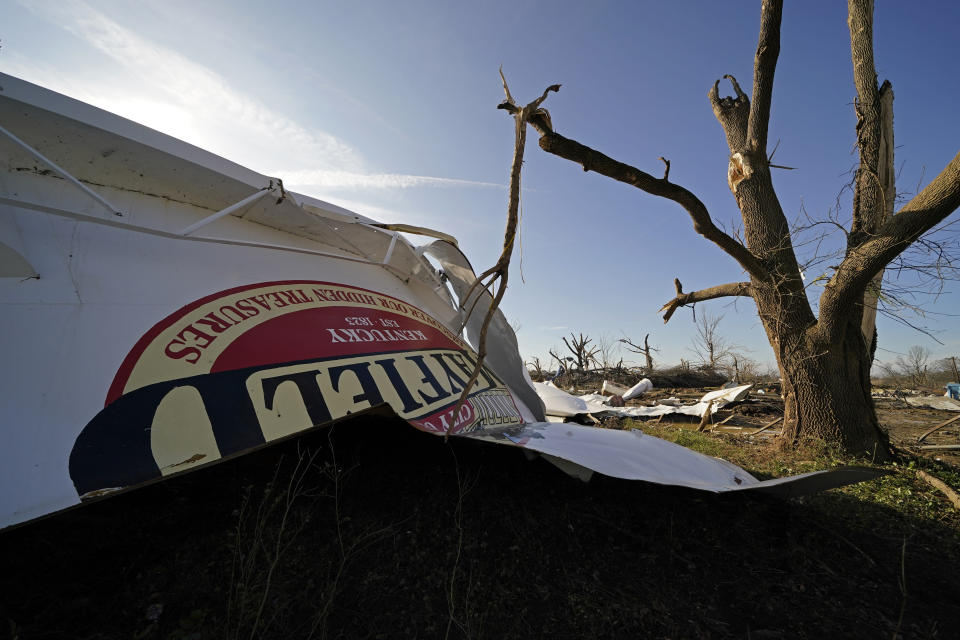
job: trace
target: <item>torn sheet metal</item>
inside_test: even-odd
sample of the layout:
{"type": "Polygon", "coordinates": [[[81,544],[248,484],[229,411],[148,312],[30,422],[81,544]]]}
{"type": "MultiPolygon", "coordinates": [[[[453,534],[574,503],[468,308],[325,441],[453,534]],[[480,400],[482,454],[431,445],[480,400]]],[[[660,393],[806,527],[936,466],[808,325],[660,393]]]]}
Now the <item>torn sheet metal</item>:
{"type": "Polygon", "coordinates": [[[944,396],[928,396],[918,397],[908,396],[904,400],[912,406],[919,407],[926,407],[939,410],[952,411],[960,411],[960,400],[956,400],[952,398],[944,396]]]}
{"type": "Polygon", "coordinates": [[[478,430],[464,437],[511,446],[518,446],[567,462],[560,468],[571,473],[571,464],[612,477],[685,487],[719,493],[724,492],[751,490],[784,497],[803,495],[883,476],[884,471],[863,467],[845,467],[771,480],[760,481],[744,470],[724,460],[703,455],[665,440],[644,434],[638,430],[620,430],[604,429],[569,423],[540,423],[494,429],[478,430]]]}
{"type": "Polygon", "coordinates": [[[727,404],[743,399],[752,387],[750,384],[709,392],[702,397],[697,403],[689,405],[669,405],[661,404],[650,407],[615,407],[605,404],[607,398],[600,394],[590,394],[575,396],[561,390],[551,383],[534,383],[535,389],[545,404],[545,411],[548,416],[565,417],[588,414],[598,417],[609,415],[624,417],[655,417],[672,414],[681,414],[700,417],[709,409],[713,413],[727,404]]]}
{"type": "Polygon", "coordinates": [[[614,409],[602,402],[607,398],[598,394],[585,397],[574,396],[560,389],[550,382],[546,383],[534,382],[533,386],[544,406],[546,416],[569,417],[585,414],[601,413],[614,409]]]}

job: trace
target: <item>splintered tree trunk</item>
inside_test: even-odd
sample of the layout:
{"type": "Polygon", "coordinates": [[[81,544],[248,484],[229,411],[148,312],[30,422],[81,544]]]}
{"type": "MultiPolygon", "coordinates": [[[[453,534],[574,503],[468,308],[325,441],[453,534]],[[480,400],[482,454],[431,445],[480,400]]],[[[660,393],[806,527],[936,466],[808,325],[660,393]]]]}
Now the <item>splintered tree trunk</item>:
{"type": "Polygon", "coordinates": [[[653,368],[654,364],[648,340],[650,334],[646,334],[644,341],[644,346],[643,355],[645,356],[646,364],[646,371],[648,375],[653,373],[653,368]]]}
{"type": "MultiPolygon", "coordinates": [[[[894,156],[893,106],[893,91],[889,82],[884,82],[879,91],[880,144],[879,148],[877,174],[874,178],[878,181],[882,189],[883,203],[883,210],[871,216],[869,232],[875,234],[881,225],[888,219],[893,216],[896,194],[894,156]]],[[[874,357],[876,346],[876,317],[883,277],[882,271],[873,278],[864,295],[863,308],[862,331],[865,339],[871,346],[871,361],[874,357]]]]}

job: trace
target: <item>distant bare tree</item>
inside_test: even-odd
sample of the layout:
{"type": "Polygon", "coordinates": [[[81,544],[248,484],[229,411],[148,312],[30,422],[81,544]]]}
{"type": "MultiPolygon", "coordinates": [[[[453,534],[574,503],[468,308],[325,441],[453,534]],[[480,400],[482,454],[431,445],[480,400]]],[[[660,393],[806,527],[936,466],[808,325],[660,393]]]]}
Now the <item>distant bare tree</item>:
{"type": "Polygon", "coordinates": [[[901,375],[907,378],[914,387],[926,385],[929,368],[928,363],[930,355],[929,349],[919,345],[915,345],[910,347],[906,355],[897,358],[896,363],[901,375]]]}
{"type": "Polygon", "coordinates": [[[645,335],[644,342],[642,347],[631,342],[627,337],[620,339],[620,342],[626,345],[627,350],[631,352],[640,354],[644,356],[646,361],[646,367],[645,372],[648,374],[652,373],[654,368],[654,360],[652,356],[652,351],[659,351],[659,349],[654,347],[650,347],[648,339],[649,339],[649,333],[645,335]]]}
{"type": "Polygon", "coordinates": [[[878,383],[885,386],[892,386],[899,390],[904,383],[904,379],[895,362],[884,362],[876,360],[873,367],[874,372],[873,377],[877,378],[878,383]]]}
{"type": "Polygon", "coordinates": [[[933,387],[944,388],[946,384],[960,382],[960,377],[956,369],[956,358],[952,357],[945,357],[937,360],[931,365],[927,380],[928,386],[933,387]]]}
{"type": "Polygon", "coordinates": [[[748,357],[736,352],[733,352],[729,355],[732,362],[732,376],[735,381],[740,382],[757,380],[761,377],[759,363],[748,357]]]}
{"type": "Polygon", "coordinates": [[[952,382],[960,382],[960,371],[958,371],[957,358],[952,356],[943,359],[943,369],[951,374],[948,376],[952,382]]]}
{"type": "Polygon", "coordinates": [[[553,347],[548,352],[551,357],[551,359],[557,361],[558,372],[560,368],[566,368],[567,364],[566,365],[567,360],[572,360],[572,358],[568,358],[560,356],[557,352],[557,348],[553,347]]]}
{"type": "Polygon", "coordinates": [[[725,368],[735,348],[718,332],[718,326],[724,316],[713,316],[706,312],[700,313],[695,325],[697,333],[692,340],[691,350],[696,354],[704,367],[717,371],[725,368]]]}
{"type": "Polygon", "coordinates": [[[775,366],[767,364],[762,370],[759,375],[763,380],[768,381],[777,381],[779,378],[779,369],[775,366]]]}
{"type": "Polygon", "coordinates": [[[596,363],[599,350],[597,346],[590,346],[593,340],[581,333],[577,336],[571,333],[569,342],[565,336],[563,340],[568,349],[573,355],[577,369],[582,371],[588,369],[592,363],[596,363]]]}
{"type": "Polygon", "coordinates": [[[532,360],[526,363],[527,366],[532,378],[536,381],[541,381],[545,378],[542,364],[539,357],[534,357],[532,360]]]}
{"type": "Polygon", "coordinates": [[[556,375],[552,379],[558,386],[562,380],[571,380],[569,375],[574,365],[575,361],[573,357],[559,355],[557,348],[551,348],[548,353],[553,361],[554,359],[557,363],[556,375]],[[564,378],[561,378],[561,374],[563,374],[564,378]]]}
{"type": "MultiPolygon", "coordinates": [[[[607,335],[601,335],[597,341],[597,345],[596,360],[603,369],[612,369],[619,366],[615,360],[617,355],[618,347],[618,342],[607,335]]],[[[622,358],[617,359],[622,363],[622,358]]]]}

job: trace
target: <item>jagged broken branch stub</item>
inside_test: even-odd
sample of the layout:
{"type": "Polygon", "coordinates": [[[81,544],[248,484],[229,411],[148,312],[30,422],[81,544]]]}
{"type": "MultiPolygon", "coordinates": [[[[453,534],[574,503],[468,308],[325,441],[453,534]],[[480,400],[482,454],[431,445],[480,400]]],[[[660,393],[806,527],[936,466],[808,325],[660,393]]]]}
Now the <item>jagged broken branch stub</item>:
{"type": "Polygon", "coordinates": [[[684,294],[680,281],[675,278],[674,282],[676,290],[676,296],[661,307],[660,311],[664,313],[664,323],[667,323],[678,308],[690,304],[723,297],[731,297],[735,296],[752,297],[753,291],[751,282],[740,282],[728,283],[684,294]]]}
{"type": "MultiPolygon", "coordinates": [[[[507,82],[501,69],[500,74],[506,99],[496,107],[505,110],[513,116],[515,121],[515,146],[510,178],[508,213],[502,252],[496,263],[478,276],[461,300],[461,307],[465,310],[472,294],[479,287],[477,294],[464,316],[464,325],[472,314],[484,290],[498,283],[479,333],[477,359],[474,370],[466,384],[453,411],[454,421],[465,403],[471,389],[478,379],[486,356],[486,339],[489,326],[501,302],[507,287],[510,262],[519,222],[520,182],[526,136],[526,124],[533,117],[549,123],[549,113],[540,106],[551,91],[559,91],[561,85],[555,84],[546,88],[540,97],[521,107],[517,105],[510,92],[507,82]]],[[[450,436],[448,430],[445,437],[450,436]]]]}

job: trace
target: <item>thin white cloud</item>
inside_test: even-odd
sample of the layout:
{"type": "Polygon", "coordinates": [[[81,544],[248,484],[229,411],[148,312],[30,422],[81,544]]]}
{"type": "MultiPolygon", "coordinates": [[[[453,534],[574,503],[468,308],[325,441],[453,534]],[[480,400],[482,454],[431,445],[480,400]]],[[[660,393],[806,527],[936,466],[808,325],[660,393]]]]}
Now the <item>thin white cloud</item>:
{"type": "Polygon", "coordinates": [[[282,177],[288,186],[296,186],[335,189],[401,189],[426,186],[435,187],[482,187],[503,188],[505,186],[493,183],[456,179],[402,174],[370,174],[331,170],[316,170],[282,171],[278,170],[271,173],[282,177]]]}
{"type": "Polygon", "coordinates": [[[539,330],[546,331],[561,331],[566,330],[570,327],[566,326],[542,326],[539,330]]]}
{"type": "Polygon", "coordinates": [[[416,175],[365,172],[362,155],[346,142],[329,133],[304,126],[266,106],[258,100],[233,88],[225,77],[175,51],[156,44],[115,21],[82,0],[21,1],[24,7],[67,30],[129,71],[129,81],[102,79],[115,74],[99,72],[80,81],[51,68],[34,65],[24,58],[6,66],[12,73],[145,124],[271,175],[281,176],[287,186],[336,191],[353,191],[447,187],[503,187],[492,183],[416,175]],[[279,165],[292,170],[273,170],[279,165]]]}
{"type": "Polygon", "coordinates": [[[263,141],[280,140],[297,151],[297,156],[306,157],[324,165],[359,170],[362,164],[358,153],[347,144],[328,133],[306,129],[290,119],[275,113],[259,102],[233,89],[222,76],[176,52],[146,40],[80,0],[58,0],[54,2],[32,2],[24,5],[59,25],[149,82],[157,92],[163,92],[173,102],[187,108],[197,117],[210,122],[227,121],[242,134],[263,141]]]}
{"type": "Polygon", "coordinates": [[[319,199],[371,218],[380,222],[391,223],[403,223],[414,224],[418,219],[423,217],[413,213],[385,207],[365,201],[352,199],[347,199],[337,196],[314,192],[305,193],[319,199]]]}
{"type": "Polygon", "coordinates": [[[300,192],[318,199],[370,218],[382,223],[400,223],[428,227],[433,227],[436,223],[436,218],[418,210],[402,210],[373,203],[368,200],[360,200],[342,197],[338,194],[313,191],[306,189],[296,189],[300,192]]]}

